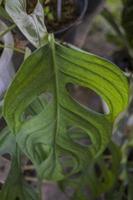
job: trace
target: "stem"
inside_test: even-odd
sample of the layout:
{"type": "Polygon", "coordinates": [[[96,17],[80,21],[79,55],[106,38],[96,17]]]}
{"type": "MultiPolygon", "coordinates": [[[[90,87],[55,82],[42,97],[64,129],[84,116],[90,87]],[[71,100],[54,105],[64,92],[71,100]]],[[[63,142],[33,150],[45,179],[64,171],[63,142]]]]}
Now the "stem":
{"type": "Polygon", "coordinates": [[[62,0],[57,0],[57,15],[58,21],[60,21],[62,16],[62,0]]]}
{"type": "Polygon", "coordinates": [[[13,25],[12,25],[6,29],[6,30],[1,32],[0,35],[0,39],[2,37],[7,33],[14,29],[16,26],[14,23],[13,25]]]}
{"type": "Polygon", "coordinates": [[[12,49],[17,52],[24,54],[25,54],[25,51],[22,50],[11,46],[7,46],[0,44],[0,48],[7,48],[12,49]]]}

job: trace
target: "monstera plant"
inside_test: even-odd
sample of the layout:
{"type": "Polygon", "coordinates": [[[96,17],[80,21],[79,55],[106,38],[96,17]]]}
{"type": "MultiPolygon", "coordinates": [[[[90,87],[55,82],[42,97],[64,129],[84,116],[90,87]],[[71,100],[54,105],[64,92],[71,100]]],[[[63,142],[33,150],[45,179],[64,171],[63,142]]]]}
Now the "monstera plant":
{"type": "MultiPolygon", "coordinates": [[[[25,154],[28,158],[34,164],[39,180],[44,180],[59,181],[61,185],[75,174],[81,174],[81,179],[83,172],[89,179],[93,191],[94,189],[92,184],[97,182],[92,175],[93,169],[93,163],[96,162],[102,166],[101,155],[110,143],[111,149],[115,157],[114,148],[117,153],[117,147],[112,147],[111,140],[113,125],[116,118],[126,107],[128,103],[128,83],[126,78],[122,71],[109,61],[95,55],[88,53],[68,44],[63,44],[55,39],[53,34],[47,32],[44,21],[43,10],[39,1],[31,14],[27,14],[26,9],[26,0],[6,0],[6,11],[24,35],[34,46],[37,49],[28,56],[20,67],[5,96],[1,114],[7,122],[7,127],[2,130],[0,141],[0,153],[10,153],[12,158],[12,165],[6,182],[2,189],[0,196],[0,200],[21,200],[40,199],[39,195],[34,192],[25,182],[21,173],[21,155],[25,154]],[[109,109],[109,113],[101,114],[96,112],[84,106],[73,98],[68,88],[69,84],[78,85],[90,89],[97,93],[106,103],[109,109]],[[81,137],[89,138],[90,144],[85,146],[79,142],[81,137]],[[88,167],[90,172],[85,171],[88,167]]],[[[103,169],[104,176],[112,181],[111,176],[111,172],[104,168],[103,169]]],[[[77,195],[76,200],[81,199],[86,199],[81,195],[77,195]]],[[[78,175],[77,186],[78,189],[81,180],[78,175]]],[[[105,191],[106,183],[101,187],[101,191],[105,191]]],[[[97,194],[101,193],[99,188],[97,194]]],[[[116,161],[120,159],[115,158],[116,161]]]]}

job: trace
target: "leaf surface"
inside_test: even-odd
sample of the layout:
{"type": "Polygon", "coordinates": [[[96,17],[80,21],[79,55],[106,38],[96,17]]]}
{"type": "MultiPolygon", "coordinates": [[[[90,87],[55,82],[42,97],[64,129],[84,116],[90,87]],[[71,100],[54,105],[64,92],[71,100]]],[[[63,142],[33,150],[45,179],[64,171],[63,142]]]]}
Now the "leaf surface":
{"type": "Polygon", "coordinates": [[[35,165],[39,175],[41,178],[53,180],[62,180],[66,175],[63,168],[61,160],[65,157],[69,157],[71,169],[67,176],[80,171],[91,160],[91,156],[97,157],[105,148],[109,141],[111,136],[113,123],[118,114],[127,106],[128,100],[128,87],[127,80],[121,71],[113,64],[103,59],[92,54],[87,53],[72,47],[68,47],[60,44],[54,40],[53,35],[49,35],[48,43],[36,51],[30,56],[25,61],[22,65],[10,87],[5,97],[3,114],[10,128],[14,134],[16,134],[17,141],[22,150],[32,161],[35,165]],[[101,114],[93,111],[78,103],[71,95],[67,89],[69,83],[79,85],[93,90],[104,99],[109,108],[109,114],[101,114]],[[74,128],[78,128],[83,133],[90,138],[92,144],[85,147],[76,143],[71,136],[74,128]],[[33,117],[25,118],[27,108],[43,93],[44,95],[44,103],[40,103],[40,111],[33,117]]]}

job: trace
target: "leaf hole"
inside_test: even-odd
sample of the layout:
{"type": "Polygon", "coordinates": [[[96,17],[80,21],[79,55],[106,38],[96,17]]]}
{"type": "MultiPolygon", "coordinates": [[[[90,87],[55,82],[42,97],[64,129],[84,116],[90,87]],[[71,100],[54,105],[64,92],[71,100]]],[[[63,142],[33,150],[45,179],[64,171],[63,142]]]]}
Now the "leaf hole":
{"type": "Polygon", "coordinates": [[[63,154],[59,157],[60,163],[61,163],[64,174],[66,175],[70,174],[73,169],[74,163],[74,159],[71,155],[63,154]]]}
{"type": "MultiPolygon", "coordinates": [[[[4,48],[0,48],[0,58],[4,50],[4,48]]],[[[1,39],[0,41],[0,45],[4,45],[4,43],[1,39]]]]}
{"type": "Polygon", "coordinates": [[[6,127],[6,123],[3,117],[2,119],[1,117],[0,122],[0,131],[4,128],[6,127]]]}
{"type": "Polygon", "coordinates": [[[76,127],[69,127],[68,132],[69,136],[72,140],[73,142],[83,147],[86,147],[87,148],[91,146],[89,145],[93,145],[92,144],[91,140],[89,136],[85,131],[80,128],[76,127]]]}
{"type": "Polygon", "coordinates": [[[102,171],[99,165],[97,163],[94,165],[94,169],[96,176],[96,177],[100,179],[102,174],[102,171]]]}
{"type": "Polygon", "coordinates": [[[29,120],[33,117],[37,115],[47,108],[47,104],[48,106],[49,102],[50,104],[53,98],[52,94],[48,92],[44,93],[43,93],[40,95],[35,99],[31,102],[25,110],[21,117],[21,121],[23,121],[21,122],[29,120]]]}
{"type": "Polygon", "coordinates": [[[47,157],[46,150],[45,152],[46,148],[46,145],[45,145],[41,143],[37,143],[36,145],[35,143],[34,150],[34,154],[35,160],[39,163],[37,164],[41,164],[47,157]]]}
{"type": "Polygon", "coordinates": [[[82,172],[81,171],[79,172],[74,174],[69,177],[70,179],[71,180],[78,179],[82,176],[82,172]]]}
{"type": "Polygon", "coordinates": [[[104,162],[108,169],[112,169],[112,162],[113,162],[112,158],[112,154],[109,148],[106,148],[104,152],[103,153],[103,158],[104,162]]]}
{"type": "Polygon", "coordinates": [[[18,197],[16,197],[15,200],[20,200],[20,198],[18,197]]]}
{"type": "Polygon", "coordinates": [[[88,88],[81,86],[70,83],[67,83],[66,88],[70,95],[73,100],[83,107],[88,108],[92,110],[101,114],[107,114],[109,113],[109,109],[105,101],[94,91],[88,88]]]}

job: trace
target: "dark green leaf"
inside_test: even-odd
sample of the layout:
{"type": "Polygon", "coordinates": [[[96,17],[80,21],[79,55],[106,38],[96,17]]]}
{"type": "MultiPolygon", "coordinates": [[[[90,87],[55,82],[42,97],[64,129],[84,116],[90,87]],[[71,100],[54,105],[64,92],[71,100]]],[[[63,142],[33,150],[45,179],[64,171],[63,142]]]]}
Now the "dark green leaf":
{"type": "Polygon", "coordinates": [[[126,32],[130,45],[133,47],[133,1],[131,0],[126,0],[124,4],[124,8],[122,16],[122,24],[126,32]]]}
{"type": "Polygon", "coordinates": [[[120,27],[117,23],[112,13],[106,8],[104,8],[101,14],[102,14],[102,15],[108,22],[112,27],[116,33],[120,36],[122,35],[122,33],[120,27]]]}

